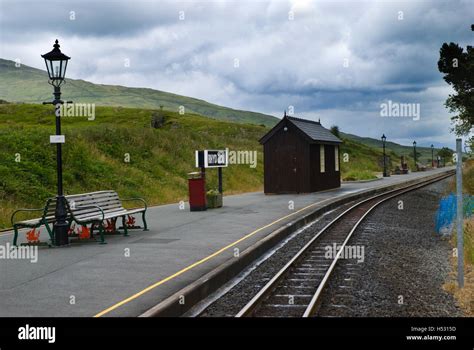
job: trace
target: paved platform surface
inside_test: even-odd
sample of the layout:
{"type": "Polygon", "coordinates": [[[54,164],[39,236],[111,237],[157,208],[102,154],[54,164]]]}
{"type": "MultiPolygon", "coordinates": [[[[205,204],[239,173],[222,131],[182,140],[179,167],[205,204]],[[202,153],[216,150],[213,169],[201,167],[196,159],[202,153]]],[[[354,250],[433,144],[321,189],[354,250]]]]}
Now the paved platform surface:
{"type": "MultiPolygon", "coordinates": [[[[150,207],[147,215],[150,231],[132,230],[130,237],[116,236],[107,236],[107,245],[94,243],[76,243],[60,248],[39,248],[37,263],[26,260],[0,259],[0,316],[137,316],[167,297],[194,281],[232,257],[236,248],[242,251],[274,230],[303,213],[302,209],[311,204],[315,208],[326,205],[338,197],[372,188],[383,187],[453,169],[445,168],[424,172],[395,176],[372,182],[343,184],[341,188],[312,194],[266,196],[262,193],[251,193],[224,197],[224,207],[203,212],[190,212],[187,203],[185,210],[180,210],[178,204],[150,207]],[[294,210],[289,209],[289,201],[294,201],[294,210]]],[[[12,241],[12,233],[0,233],[0,246],[12,241]]],[[[42,235],[46,234],[43,227],[42,235]]]]}

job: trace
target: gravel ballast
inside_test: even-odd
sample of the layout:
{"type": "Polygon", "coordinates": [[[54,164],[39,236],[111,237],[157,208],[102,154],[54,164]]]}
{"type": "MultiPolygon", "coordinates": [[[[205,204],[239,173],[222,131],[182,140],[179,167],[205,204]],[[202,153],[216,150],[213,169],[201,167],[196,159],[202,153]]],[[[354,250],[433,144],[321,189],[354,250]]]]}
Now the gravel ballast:
{"type": "Polygon", "coordinates": [[[402,317],[425,316],[429,317],[452,316],[463,316],[452,295],[443,290],[442,286],[448,278],[451,267],[449,259],[452,253],[450,242],[435,232],[435,216],[438,204],[450,179],[433,184],[416,191],[408,193],[385,202],[368,215],[364,223],[356,231],[349,243],[352,246],[362,245],[366,255],[363,263],[347,260],[340,260],[322,298],[321,307],[317,316],[397,316],[402,317]],[[398,208],[403,204],[403,209],[398,208]]]}
{"type": "MultiPolygon", "coordinates": [[[[338,264],[322,296],[318,316],[459,316],[461,312],[456,305],[453,297],[441,288],[451,268],[449,261],[452,248],[447,240],[440,237],[434,230],[434,219],[438,203],[449,180],[444,180],[412,192],[402,195],[386,202],[374,210],[358,228],[349,242],[350,246],[359,246],[364,248],[364,261],[359,263],[353,259],[341,259],[338,264]],[[399,210],[399,200],[403,200],[403,209],[399,210]]],[[[349,203],[322,217],[310,227],[290,239],[267,258],[253,266],[216,292],[210,299],[217,299],[210,305],[199,316],[210,317],[234,316],[286,263],[309,239],[337,215],[354,203],[349,203]]],[[[207,300],[187,314],[190,316],[200,312],[207,300]]]]}

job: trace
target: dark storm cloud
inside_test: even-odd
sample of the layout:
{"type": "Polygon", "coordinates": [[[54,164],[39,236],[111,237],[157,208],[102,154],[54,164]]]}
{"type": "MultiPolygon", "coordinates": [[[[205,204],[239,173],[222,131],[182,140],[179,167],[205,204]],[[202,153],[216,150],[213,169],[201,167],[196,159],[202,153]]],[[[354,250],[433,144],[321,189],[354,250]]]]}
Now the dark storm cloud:
{"type": "Polygon", "coordinates": [[[168,5],[164,3],[160,4],[151,2],[119,1],[29,1],[20,0],[15,1],[3,0],[1,5],[2,11],[2,28],[6,36],[46,32],[57,32],[80,36],[92,36],[96,37],[107,36],[128,36],[154,27],[158,25],[165,25],[176,19],[177,14],[170,11],[161,11],[160,8],[167,9],[168,5]]]}
{"type": "Polygon", "coordinates": [[[469,27],[474,16],[472,1],[402,1],[398,2],[302,1],[152,1],[18,1],[2,0],[1,5],[1,21],[2,57],[12,59],[18,58],[26,64],[42,68],[38,54],[48,50],[55,37],[59,38],[65,51],[73,57],[68,76],[104,83],[149,87],[200,98],[231,107],[277,114],[291,106],[302,116],[314,117],[323,114],[326,119],[337,121],[343,130],[377,138],[381,130],[401,140],[407,135],[449,141],[449,118],[443,104],[450,91],[437,70],[437,61],[441,44],[447,40],[465,45],[474,39],[469,27]],[[405,121],[384,121],[380,116],[380,103],[389,100],[402,103],[420,103],[423,118],[416,124],[405,121]],[[70,11],[75,11],[75,20],[70,20],[70,11]]]}

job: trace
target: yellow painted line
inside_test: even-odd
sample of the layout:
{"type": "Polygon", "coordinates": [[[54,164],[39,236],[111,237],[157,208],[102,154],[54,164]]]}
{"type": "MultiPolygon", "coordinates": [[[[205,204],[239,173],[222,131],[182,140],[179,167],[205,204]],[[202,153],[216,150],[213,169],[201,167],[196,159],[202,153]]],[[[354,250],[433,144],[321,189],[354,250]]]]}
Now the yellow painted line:
{"type": "Polygon", "coordinates": [[[249,238],[259,232],[277,223],[301,212],[309,208],[322,203],[329,200],[334,198],[329,198],[322,201],[315,203],[311,204],[296,211],[290,214],[280,218],[266,225],[255,230],[234,242],[222,248],[208,256],[192,264],[169,276],[151,285],[127,298],[96,314],[92,317],[100,317],[120,307],[141,296],[155,288],[173,279],[215,257],[219,255],[230,248],[243,241],[249,238]]]}

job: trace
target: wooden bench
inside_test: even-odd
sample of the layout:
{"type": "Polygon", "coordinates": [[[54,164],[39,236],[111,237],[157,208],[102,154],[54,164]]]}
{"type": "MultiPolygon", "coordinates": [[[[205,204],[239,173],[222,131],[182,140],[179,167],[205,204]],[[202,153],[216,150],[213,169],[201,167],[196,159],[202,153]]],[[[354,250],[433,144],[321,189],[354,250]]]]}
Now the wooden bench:
{"type": "MultiPolygon", "coordinates": [[[[104,232],[117,232],[116,223],[117,219],[122,218],[122,227],[124,231],[124,235],[128,235],[128,225],[125,217],[138,214],[142,214],[143,227],[144,231],[148,231],[145,215],[147,208],[147,204],[144,199],[138,198],[120,199],[118,195],[115,191],[100,191],[96,192],[65,196],[68,206],[68,210],[71,214],[72,220],[80,225],[84,225],[91,224],[91,236],[95,227],[99,228],[101,243],[105,243],[104,232]],[[141,208],[131,209],[125,209],[121,203],[127,201],[139,201],[145,205],[141,208]],[[108,222],[107,226],[104,225],[104,221],[108,222]]],[[[136,229],[141,227],[132,227],[136,229]]]]}
{"type": "MultiPolygon", "coordinates": [[[[90,225],[90,237],[93,237],[94,229],[99,229],[101,243],[105,243],[104,232],[118,232],[116,225],[117,219],[121,218],[124,235],[128,235],[128,229],[133,228],[141,228],[138,226],[130,226],[125,218],[138,214],[142,214],[143,227],[144,231],[148,231],[145,215],[147,208],[147,204],[144,199],[138,198],[120,199],[118,195],[115,191],[100,191],[95,192],[65,196],[66,200],[68,213],[67,220],[70,226],[74,222],[79,225],[84,226],[90,225]],[[121,203],[125,201],[140,201],[144,206],[140,208],[132,209],[125,209],[121,203]],[[107,221],[107,227],[103,224],[107,221]]],[[[14,231],[14,239],[13,244],[17,246],[18,229],[23,228],[37,228],[43,225],[45,226],[52,242],[54,237],[54,233],[50,226],[55,220],[55,215],[56,199],[52,198],[47,200],[45,207],[38,209],[19,209],[12,214],[11,220],[14,231]],[[15,222],[15,214],[22,212],[37,212],[43,212],[40,218],[15,222]]]]}

